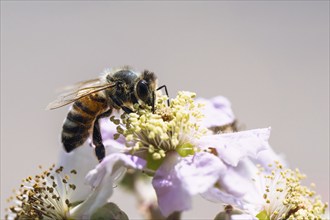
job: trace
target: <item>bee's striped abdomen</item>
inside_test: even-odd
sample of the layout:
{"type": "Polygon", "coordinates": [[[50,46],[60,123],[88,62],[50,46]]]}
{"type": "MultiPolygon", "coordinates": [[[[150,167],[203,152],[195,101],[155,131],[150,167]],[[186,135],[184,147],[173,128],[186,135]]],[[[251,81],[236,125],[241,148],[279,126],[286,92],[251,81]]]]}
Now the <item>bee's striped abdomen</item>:
{"type": "Polygon", "coordinates": [[[86,141],[89,136],[92,127],[93,127],[96,117],[106,109],[106,99],[96,94],[91,95],[76,101],[73,105],[63,125],[62,136],[62,142],[66,151],[70,152],[74,149],[80,146],[86,141]]]}

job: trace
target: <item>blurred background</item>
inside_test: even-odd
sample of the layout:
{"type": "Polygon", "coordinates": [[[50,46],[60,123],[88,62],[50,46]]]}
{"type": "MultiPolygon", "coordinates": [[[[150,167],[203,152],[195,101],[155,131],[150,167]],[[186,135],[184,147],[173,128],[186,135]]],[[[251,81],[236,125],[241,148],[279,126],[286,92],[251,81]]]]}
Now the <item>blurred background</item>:
{"type": "MultiPolygon", "coordinates": [[[[5,201],[19,185],[22,178],[38,173],[38,164],[47,166],[57,161],[61,128],[68,108],[45,112],[46,105],[56,97],[56,89],[75,82],[97,77],[104,68],[129,64],[137,70],[149,69],[157,74],[160,84],[166,84],[172,97],[180,90],[194,91],[200,97],[226,96],[232,103],[233,110],[239,121],[247,129],[272,126],[270,142],[276,152],[284,154],[291,167],[297,167],[309,177],[307,183],[314,182],[324,201],[329,202],[329,1],[274,1],[164,2],[127,2],[51,1],[45,2],[1,1],[1,214],[7,205],[5,201]]],[[[197,219],[214,217],[220,206],[196,197],[193,204],[194,209],[184,214],[184,218],[197,219]]],[[[113,201],[117,203],[132,219],[140,218],[136,208],[135,200],[124,192],[116,191],[113,201]]]]}

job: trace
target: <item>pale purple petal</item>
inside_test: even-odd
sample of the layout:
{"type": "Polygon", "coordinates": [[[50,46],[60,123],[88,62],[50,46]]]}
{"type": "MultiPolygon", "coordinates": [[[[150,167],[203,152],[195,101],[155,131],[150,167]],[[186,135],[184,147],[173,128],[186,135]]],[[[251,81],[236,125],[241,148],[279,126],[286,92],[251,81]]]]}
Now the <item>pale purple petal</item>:
{"type": "MultiPolygon", "coordinates": [[[[99,120],[101,131],[101,133],[103,140],[112,139],[113,139],[113,134],[117,133],[116,127],[118,126],[116,125],[111,121],[109,117],[104,117],[106,118],[102,118],[99,120]]],[[[121,111],[113,110],[111,117],[113,116],[117,119],[119,119],[122,112],[121,111]]]]}
{"type": "Polygon", "coordinates": [[[118,139],[116,140],[112,139],[108,139],[104,141],[103,142],[106,151],[106,155],[109,155],[115,153],[122,153],[126,151],[127,150],[124,144],[120,142],[122,141],[121,140],[117,141],[118,139]]]}
{"type": "Polygon", "coordinates": [[[168,216],[175,211],[180,211],[187,210],[191,208],[191,196],[187,190],[186,190],[181,181],[178,177],[174,167],[180,162],[180,156],[175,152],[171,152],[173,153],[168,153],[163,163],[157,171],[153,179],[152,183],[157,195],[159,207],[161,211],[164,216],[168,216]]]}
{"type": "Polygon", "coordinates": [[[270,128],[265,128],[263,129],[258,129],[239,132],[221,134],[205,136],[198,140],[197,144],[201,149],[210,148],[215,148],[219,157],[226,163],[232,166],[237,166],[240,160],[244,159],[246,157],[256,158],[258,153],[262,150],[269,148],[268,140],[270,135],[270,128]]]}
{"type": "Polygon", "coordinates": [[[198,98],[196,99],[196,103],[200,103],[205,105],[201,110],[205,117],[203,118],[202,122],[202,126],[209,128],[212,127],[217,126],[221,126],[233,123],[235,121],[235,117],[231,108],[231,104],[227,98],[220,96],[218,96],[210,99],[198,98]]]}
{"type": "Polygon", "coordinates": [[[214,155],[209,153],[203,152],[199,152],[201,153],[197,153],[192,157],[188,157],[182,158],[181,162],[175,167],[178,176],[181,180],[185,186],[186,190],[188,190],[191,195],[193,195],[204,192],[212,186],[213,186],[217,179],[227,171],[226,167],[220,159],[214,155]]]}
{"type": "MultiPolygon", "coordinates": [[[[108,155],[112,153],[124,152],[123,151],[124,148],[125,150],[125,138],[121,134],[118,139],[114,140],[114,136],[117,132],[116,127],[117,129],[117,125],[116,125],[112,122],[110,120],[107,116],[106,118],[102,118],[99,120],[103,142],[104,145],[106,150],[106,154],[108,155]]],[[[112,113],[112,116],[115,116],[115,118],[120,118],[120,114],[121,112],[116,111],[112,113]]]]}
{"type": "Polygon", "coordinates": [[[254,162],[248,158],[244,158],[236,167],[229,167],[225,175],[219,178],[218,187],[213,187],[201,196],[205,197],[205,198],[214,202],[220,202],[235,205],[241,209],[246,211],[251,214],[255,214],[259,212],[263,202],[262,194],[257,186],[258,174],[257,176],[258,169],[254,162]]]}
{"type": "Polygon", "coordinates": [[[234,196],[239,198],[243,196],[250,190],[251,190],[251,181],[253,180],[247,179],[243,177],[231,167],[229,167],[225,175],[221,176],[219,180],[220,185],[222,189],[223,189],[230,194],[234,196]]]}
{"type": "Polygon", "coordinates": [[[201,194],[203,198],[213,202],[229,204],[236,206],[243,210],[249,212],[247,213],[252,213],[257,214],[259,209],[260,210],[262,206],[261,201],[263,200],[258,200],[260,201],[259,205],[258,203],[250,203],[245,201],[244,198],[239,198],[231,194],[225,192],[218,188],[214,187],[213,187],[206,192],[201,194]]]}
{"type": "Polygon", "coordinates": [[[235,167],[229,167],[227,171],[226,175],[219,179],[220,189],[225,192],[231,195],[241,199],[244,205],[240,208],[245,209],[252,204],[258,207],[261,205],[260,201],[262,201],[262,197],[256,185],[255,179],[257,178],[257,173],[258,169],[248,157],[242,161],[235,167]]]}
{"type": "Polygon", "coordinates": [[[223,203],[235,205],[239,207],[242,207],[243,205],[242,200],[232,195],[220,190],[220,189],[216,187],[212,187],[207,191],[201,194],[202,197],[210,201],[218,203],[223,203]]]}
{"type": "Polygon", "coordinates": [[[209,153],[198,153],[193,156],[182,158],[175,152],[169,152],[167,155],[161,166],[157,171],[153,179],[152,183],[155,189],[158,199],[159,208],[164,216],[167,216],[176,211],[183,211],[191,208],[191,196],[200,193],[204,192],[215,184],[221,173],[225,172],[225,167],[221,161],[215,156],[209,153]]]}
{"type": "Polygon", "coordinates": [[[276,161],[280,162],[283,166],[288,166],[287,162],[285,160],[284,155],[276,154],[274,150],[269,146],[266,149],[259,152],[256,159],[255,160],[256,164],[259,164],[267,170],[268,169],[270,169],[269,164],[274,164],[275,160],[276,161]]]}

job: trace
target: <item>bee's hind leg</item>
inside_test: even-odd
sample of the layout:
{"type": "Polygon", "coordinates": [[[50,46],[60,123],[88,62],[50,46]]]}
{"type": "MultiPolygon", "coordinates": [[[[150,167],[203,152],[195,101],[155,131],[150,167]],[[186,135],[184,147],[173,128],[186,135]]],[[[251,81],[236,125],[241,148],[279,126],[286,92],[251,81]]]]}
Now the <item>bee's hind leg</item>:
{"type": "Polygon", "coordinates": [[[110,116],[112,112],[112,109],[111,109],[107,111],[98,116],[94,123],[92,140],[95,148],[95,153],[97,158],[99,162],[101,162],[105,156],[105,147],[104,147],[101,133],[99,119],[105,117],[110,116]]]}
{"type": "Polygon", "coordinates": [[[101,162],[105,156],[105,148],[102,141],[102,135],[101,137],[100,127],[98,121],[98,120],[94,123],[93,134],[93,144],[95,148],[95,153],[97,158],[99,162],[101,162]]]}

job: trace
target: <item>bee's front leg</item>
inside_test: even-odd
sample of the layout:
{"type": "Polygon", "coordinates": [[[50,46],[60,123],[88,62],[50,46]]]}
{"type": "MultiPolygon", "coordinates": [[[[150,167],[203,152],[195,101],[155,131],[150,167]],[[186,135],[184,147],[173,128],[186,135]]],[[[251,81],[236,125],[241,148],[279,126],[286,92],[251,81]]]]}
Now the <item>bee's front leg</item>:
{"type": "Polygon", "coordinates": [[[168,97],[167,101],[167,105],[170,106],[169,94],[167,88],[167,86],[165,85],[160,86],[158,89],[157,87],[157,91],[162,89],[163,87],[165,90],[166,96],[168,97]]]}
{"type": "Polygon", "coordinates": [[[115,97],[112,97],[113,102],[118,106],[127,114],[133,113],[134,111],[128,107],[124,105],[122,101],[119,99],[115,97]]]}
{"type": "Polygon", "coordinates": [[[97,159],[101,162],[105,156],[105,146],[104,148],[102,137],[100,128],[99,119],[105,117],[110,116],[112,112],[112,109],[109,109],[109,110],[105,112],[98,116],[94,123],[92,141],[95,148],[95,152],[97,159]]]}
{"type": "Polygon", "coordinates": [[[122,110],[127,114],[133,113],[134,111],[129,108],[125,106],[121,106],[122,110]]]}

